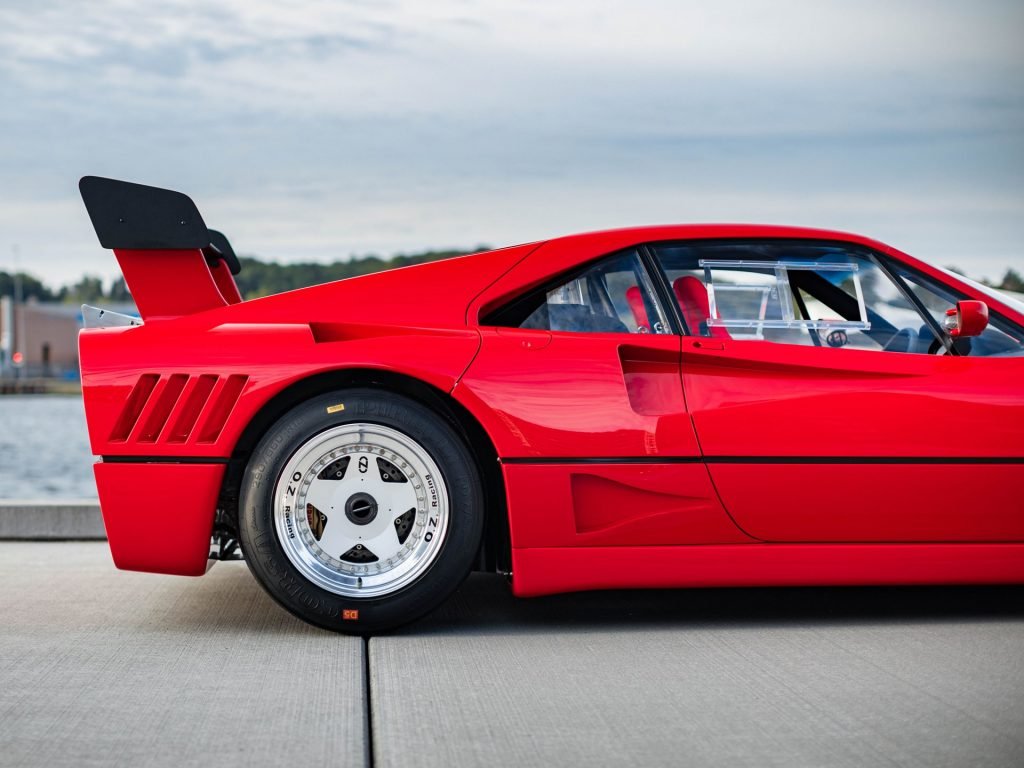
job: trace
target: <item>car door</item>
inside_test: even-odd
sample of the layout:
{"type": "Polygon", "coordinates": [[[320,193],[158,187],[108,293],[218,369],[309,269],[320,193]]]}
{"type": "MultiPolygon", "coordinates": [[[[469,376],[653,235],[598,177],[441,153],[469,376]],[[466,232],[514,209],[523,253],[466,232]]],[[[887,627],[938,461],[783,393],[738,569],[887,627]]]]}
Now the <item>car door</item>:
{"type": "MultiPolygon", "coordinates": [[[[1024,495],[1020,486],[1024,440],[1024,357],[958,354],[919,298],[925,293],[940,304],[944,297],[922,281],[912,284],[872,251],[853,244],[798,241],[724,241],[654,246],[688,329],[681,352],[685,394],[706,463],[726,509],[745,532],[758,539],[777,542],[1024,541],[1024,495]]],[[[989,349],[1020,350],[1024,330],[1002,320],[989,349]]]]}
{"type": "Polygon", "coordinates": [[[557,278],[491,314],[481,329],[481,349],[453,394],[480,417],[496,445],[505,473],[514,548],[595,545],[643,545],[746,540],[725,514],[700,459],[695,433],[684,401],[679,366],[681,337],[670,328],[666,313],[637,250],[629,249],[557,278]]]}

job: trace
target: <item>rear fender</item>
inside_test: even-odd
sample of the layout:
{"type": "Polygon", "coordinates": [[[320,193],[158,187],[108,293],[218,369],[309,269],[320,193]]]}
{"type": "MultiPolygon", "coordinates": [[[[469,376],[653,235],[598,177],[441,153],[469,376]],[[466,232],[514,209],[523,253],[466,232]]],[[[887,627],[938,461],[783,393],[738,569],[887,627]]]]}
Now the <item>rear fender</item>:
{"type": "Polygon", "coordinates": [[[103,456],[229,458],[243,430],[268,401],[286,388],[306,378],[333,371],[357,368],[384,370],[418,379],[448,394],[479,349],[479,333],[474,329],[418,329],[359,326],[291,324],[224,324],[201,332],[183,333],[175,321],[125,328],[89,329],[81,332],[79,341],[85,406],[93,454],[103,456]]]}

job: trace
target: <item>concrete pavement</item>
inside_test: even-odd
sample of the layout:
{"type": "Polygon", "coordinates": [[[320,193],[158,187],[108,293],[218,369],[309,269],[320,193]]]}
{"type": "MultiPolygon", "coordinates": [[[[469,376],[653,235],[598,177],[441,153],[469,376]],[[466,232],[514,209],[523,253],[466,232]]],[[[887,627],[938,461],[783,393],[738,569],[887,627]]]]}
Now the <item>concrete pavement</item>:
{"type": "Polygon", "coordinates": [[[265,598],[241,563],[221,563],[200,580],[115,572],[103,543],[0,543],[0,765],[321,765],[430,766],[570,765],[875,766],[1024,765],[1024,588],[710,590],[640,593],[612,592],[515,601],[500,578],[476,574],[438,613],[401,632],[363,642],[306,627],[265,598]],[[369,702],[362,671],[368,661],[369,702]],[[372,752],[365,736],[372,721],[372,752]]]}
{"type": "Polygon", "coordinates": [[[430,744],[427,765],[742,766],[1024,766],[1024,588],[769,589],[591,593],[515,601],[495,578],[475,577],[438,613],[403,633],[370,641],[370,665],[377,765],[396,767],[416,744],[430,744]]]}
{"type": "Polygon", "coordinates": [[[105,543],[0,543],[0,766],[133,766],[302,765],[365,766],[362,641],[315,630],[282,611],[255,585],[243,563],[223,563],[198,580],[115,571],[105,543]]]}

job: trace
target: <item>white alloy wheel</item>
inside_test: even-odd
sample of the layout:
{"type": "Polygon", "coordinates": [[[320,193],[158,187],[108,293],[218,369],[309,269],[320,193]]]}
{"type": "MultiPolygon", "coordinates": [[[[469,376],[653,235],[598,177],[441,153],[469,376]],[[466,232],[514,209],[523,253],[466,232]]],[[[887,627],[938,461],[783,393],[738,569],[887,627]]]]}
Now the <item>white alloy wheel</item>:
{"type": "Polygon", "coordinates": [[[278,476],[273,495],[273,520],[285,556],[307,580],[327,591],[347,598],[370,598],[394,594],[415,581],[429,569],[443,547],[449,523],[449,495],[441,470],[423,445],[396,429],[373,423],[345,423],[316,434],[298,447],[278,476]]]}

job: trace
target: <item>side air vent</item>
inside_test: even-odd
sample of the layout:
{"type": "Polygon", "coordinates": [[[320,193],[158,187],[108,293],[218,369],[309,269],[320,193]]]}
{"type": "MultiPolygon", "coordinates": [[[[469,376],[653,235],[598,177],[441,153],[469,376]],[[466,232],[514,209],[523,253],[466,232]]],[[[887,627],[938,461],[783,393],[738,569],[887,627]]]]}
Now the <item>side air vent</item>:
{"type": "Polygon", "coordinates": [[[216,384],[218,377],[211,375],[201,375],[192,379],[192,386],[168,433],[167,439],[168,443],[182,443],[186,442],[194,427],[216,384]]]}
{"type": "Polygon", "coordinates": [[[122,442],[186,444],[190,439],[200,443],[214,443],[219,437],[248,379],[245,375],[218,376],[209,374],[194,376],[181,373],[167,375],[145,374],[140,377],[130,393],[111,433],[110,441],[122,442]]]}
{"type": "Polygon", "coordinates": [[[126,441],[134,428],[159,379],[157,374],[143,374],[138,380],[132,390],[110,436],[110,441],[126,441]]]}
{"type": "Polygon", "coordinates": [[[214,400],[208,416],[201,429],[198,438],[199,443],[212,443],[217,440],[249,377],[242,375],[232,375],[223,380],[223,385],[214,400]]]}
{"type": "Polygon", "coordinates": [[[137,438],[138,442],[155,443],[160,434],[181,394],[189,377],[183,374],[174,374],[164,379],[160,383],[159,394],[152,398],[153,404],[145,418],[143,427],[137,438]]]}

